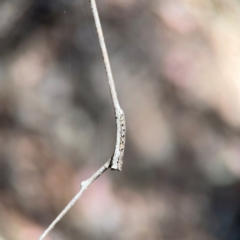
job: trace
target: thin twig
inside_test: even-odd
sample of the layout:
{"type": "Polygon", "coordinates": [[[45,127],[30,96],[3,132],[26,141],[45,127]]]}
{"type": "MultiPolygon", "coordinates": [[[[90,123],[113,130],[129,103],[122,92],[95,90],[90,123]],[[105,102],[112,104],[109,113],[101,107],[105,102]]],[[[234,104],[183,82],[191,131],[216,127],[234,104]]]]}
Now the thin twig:
{"type": "Polygon", "coordinates": [[[104,62],[108,80],[110,90],[113,104],[116,122],[116,140],[115,149],[112,157],[111,166],[110,166],[112,170],[117,170],[121,171],[122,169],[123,158],[125,146],[125,135],[126,129],[125,118],[124,113],[119,104],[117,93],[115,88],[115,84],[113,78],[111,67],[107,51],[103,33],[101,25],[97,8],[95,0],[89,0],[90,2],[94,18],[97,31],[100,45],[104,62]]]}
{"type": "Polygon", "coordinates": [[[81,183],[81,189],[57,217],[49,226],[40,237],[39,240],[43,240],[54,227],[62,218],[76,202],[81,196],[86,189],[99,177],[109,168],[113,170],[117,170],[121,171],[122,169],[123,158],[125,146],[125,137],[126,131],[125,118],[124,113],[119,104],[111,69],[110,63],[103,34],[98,12],[95,0],[89,0],[91,5],[92,10],[97,31],[100,45],[107,75],[108,81],[109,86],[114,109],[114,113],[116,121],[116,129],[117,127],[115,149],[112,157],[94,174],[90,178],[86,180],[81,183]]]}
{"type": "Polygon", "coordinates": [[[88,179],[82,182],[81,185],[81,189],[62,211],[49,226],[40,237],[39,240],[43,240],[54,227],[62,218],[70,209],[76,202],[81,196],[86,189],[99,177],[109,168],[111,159],[109,159],[103,166],[88,179]]]}

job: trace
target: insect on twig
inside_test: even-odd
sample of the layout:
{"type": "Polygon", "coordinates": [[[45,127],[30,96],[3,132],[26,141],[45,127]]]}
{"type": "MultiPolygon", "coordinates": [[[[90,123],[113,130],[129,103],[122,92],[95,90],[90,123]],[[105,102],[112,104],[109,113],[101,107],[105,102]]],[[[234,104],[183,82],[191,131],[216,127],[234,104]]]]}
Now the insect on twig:
{"type": "Polygon", "coordinates": [[[116,123],[116,139],[115,148],[112,157],[97,171],[88,179],[81,183],[81,189],[57,217],[49,226],[40,237],[39,240],[43,240],[54,227],[76,202],[81,196],[86,189],[99,177],[108,169],[116,170],[120,171],[122,170],[123,158],[125,147],[126,126],[124,113],[119,104],[112,73],[109,59],[104,38],[101,25],[97,8],[95,0],[89,0],[92,10],[96,28],[97,30],[98,36],[103,58],[105,67],[112,100],[113,104],[114,112],[116,123]]]}
{"type": "Polygon", "coordinates": [[[126,129],[125,122],[125,118],[124,113],[119,104],[112,73],[109,59],[103,34],[101,25],[95,0],[89,0],[90,2],[94,18],[97,31],[101,48],[106,71],[111,94],[116,122],[116,126],[117,130],[116,135],[116,141],[115,150],[113,154],[112,159],[110,166],[112,170],[117,170],[121,171],[122,169],[123,156],[124,152],[125,144],[125,133],[126,129]]]}

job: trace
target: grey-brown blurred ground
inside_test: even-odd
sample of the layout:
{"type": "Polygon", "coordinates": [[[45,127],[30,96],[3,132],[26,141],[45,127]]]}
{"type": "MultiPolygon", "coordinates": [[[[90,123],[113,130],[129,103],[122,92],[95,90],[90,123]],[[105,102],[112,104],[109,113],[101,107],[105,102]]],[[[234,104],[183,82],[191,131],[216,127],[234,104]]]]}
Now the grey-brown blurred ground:
{"type": "MultiPolygon", "coordinates": [[[[98,5],[121,104],[125,112],[127,120],[127,146],[122,173],[108,172],[94,183],[72,210],[57,226],[48,239],[103,239],[132,240],[136,239],[171,240],[240,240],[240,79],[240,1],[233,0],[98,0],[98,5]]],[[[78,190],[82,181],[102,165],[112,153],[115,139],[115,131],[111,101],[93,20],[88,0],[0,0],[0,240],[36,239],[78,190]]]]}

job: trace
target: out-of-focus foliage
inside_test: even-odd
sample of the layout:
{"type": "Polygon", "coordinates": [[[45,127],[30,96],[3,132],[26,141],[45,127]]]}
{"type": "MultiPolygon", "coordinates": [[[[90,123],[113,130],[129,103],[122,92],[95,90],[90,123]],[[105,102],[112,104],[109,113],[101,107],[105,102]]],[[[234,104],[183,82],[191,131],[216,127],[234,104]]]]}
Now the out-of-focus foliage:
{"type": "MultiPolygon", "coordinates": [[[[122,173],[108,172],[94,183],[81,199],[53,231],[48,240],[86,239],[149,240],[234,240],[240,239],[240,87],[240,1],[234,0],[97,0],[121,105],[125,111],[127,122],[127,144],[122,173]]],[[[0,0],[0,240],[36,239],[80,188],[80,182],[89,176],[105,162],[112,153],[115,141],[115,129],[112,106],[99,45],[88,0],[0,0]]]]}

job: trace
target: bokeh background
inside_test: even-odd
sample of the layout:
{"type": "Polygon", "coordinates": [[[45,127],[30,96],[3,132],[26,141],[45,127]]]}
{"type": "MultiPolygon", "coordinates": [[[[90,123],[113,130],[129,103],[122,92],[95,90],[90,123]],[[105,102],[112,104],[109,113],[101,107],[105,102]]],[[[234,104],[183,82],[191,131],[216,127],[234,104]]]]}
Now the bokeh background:
{"type": "MultiPolygon", "coordinates": [[[[84,239],[89,240],[107,239],[126,240],[240,240],[240,27],[240,0],[97,0],[98,6],[120,102],[126,114],[127,128],[127,141],[123,172],[108,171],[96,181],[49,235],[48,240],[84,239]]],[[[0,0],[0,240],[16,240],[37,239],[45,229],[80,188],[80,183],[101,166],[112,154],[115,142],[115,125],[112,105],[105,72],[90,6],[88,0],[0,0]]]]}

